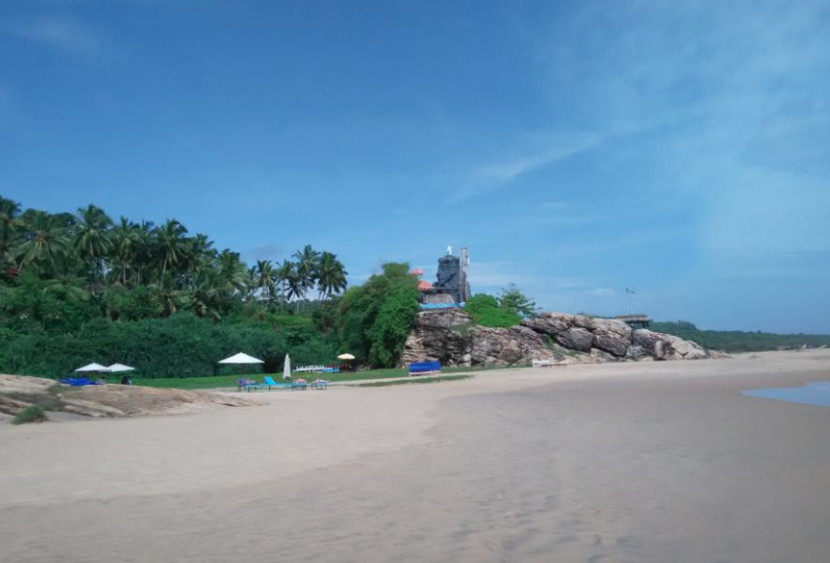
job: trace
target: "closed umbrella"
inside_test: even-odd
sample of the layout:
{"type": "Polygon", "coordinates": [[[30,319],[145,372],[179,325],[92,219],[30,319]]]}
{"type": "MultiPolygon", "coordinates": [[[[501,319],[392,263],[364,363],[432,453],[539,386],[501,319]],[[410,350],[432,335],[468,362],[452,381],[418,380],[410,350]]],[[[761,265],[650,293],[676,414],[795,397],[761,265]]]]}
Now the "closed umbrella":
{"type": "Polygon", "coordinates": [[[283,377],[285,379],[290,379],[291,377],[291,362],[289,354],[286,354],[284,362],[283,377]]]}

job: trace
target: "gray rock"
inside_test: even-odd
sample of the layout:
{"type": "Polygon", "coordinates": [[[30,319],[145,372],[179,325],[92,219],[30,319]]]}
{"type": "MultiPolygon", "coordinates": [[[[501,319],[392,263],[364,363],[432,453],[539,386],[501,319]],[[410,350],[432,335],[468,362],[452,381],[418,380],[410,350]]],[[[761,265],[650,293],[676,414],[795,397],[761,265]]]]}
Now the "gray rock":
{"type": "Polygon", "coordinates": [[[448,366],[483,366],[529,364],[535,359],[553,359],[566,363],[590,363],[625,360],[647,361],[652,360],[697,359],[713,356],[694,342],[644,329],[633,331],[629,325],[616,319],[604,319],[555,312],[545,313],[522,321],[521,325],[509,328],[494,328],[474,326],[472,318],[460,308],[434,311],[422,311],[417,315],[414,327],[407,340],[401,360],[401,364],[429,360],[439,361],[448,366]]]}
{"type": "Polygon", "coordinates": [[[446,366],[471,366],[472,338],[470,332],[473,322],[471,317],[463,311],[458,309],[449,309],[434,311],[421,311],[416,317],[413,329],[406,340],[400,362],[404,365],[414,362],[429,361],[439,361],[446,366]]]}
{"type": "Polygon", "coordinates": [[[556,341],[563,346],[575,350],[585,352],[590,352],[592,347],[593,338],[593,334],[589,331],[583,328],[571,328],[560,333],[555,336],[556,341]]]}
{"type": "Polygon", "coordinates": [[[554,336],[574,326],[574,315],[562,313],[548,312],[550,313],[544,313],[532,318],[523,320],[521,324],[532,329],[537,332],[554,336]]]}
{"type": "Polygon", "coordinates": [[[649,354],[653,354],[656,341],[661,340],[661,334],[653,332],[647,329],[640,329],[633,331],[632,343],[646,350],[649,354]]]}
{"type": "Polygon", "coordinates": [[[631,345],[628,349],[626,353],[626,359],[635,360],[635,361],[645,359],[645,358],[652,359],[651,353],[641,346],[637,345],[631,345]]]}
{"type": "Polygon", "coordinates": [[[593,347],[612,354],[618,357],[625,357],[631,344],[630,341],[616,337],[605,335],[600,335],[594,334],[592,342],[593,347]]]}
{"type": "Polygon", "coordinates": [[[546,344],[542,336],[529,328],[518,325],[518,327],[504,328],[475,327],[471,330],[472,340],[471,366],[484,366],[524,364],[530,364],[533,359],[554,359],[554,353],[546,344]]]}
{"type": "Polygon", "coordinates": [[[622,359],[614,355],[599,349],[595,348],[591,350],[589,356],[603,363],[608,362],[613,362],[622,361],[622,359]]]}
{"type": "Polygon", "coordinates": [[[654,344],[653,356],[654,360],[662,361],[667,360],[675,359],[675,351],[671,344],[666,340],[658,339],[654,344]]]}

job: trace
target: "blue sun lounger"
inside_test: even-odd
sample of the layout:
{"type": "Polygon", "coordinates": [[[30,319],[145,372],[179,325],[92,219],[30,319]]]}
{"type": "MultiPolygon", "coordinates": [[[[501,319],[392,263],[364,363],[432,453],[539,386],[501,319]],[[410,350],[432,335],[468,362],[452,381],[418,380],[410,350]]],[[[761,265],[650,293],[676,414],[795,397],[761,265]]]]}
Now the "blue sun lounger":
{"type": "Polygon", "coordinates": [[[258,383],[253,380],[250,380],[245,378],[241,378],[237,380],[238,391],[243,391],[243,390],[251,392],[251,390],[262,389],[269,387],[266,383],[258,383]]]}
{"type": "Polygon", "coordinates": [[[293,383],[278,383],[270,376],[264,376],[265,384],[270,391],[272,388],[281,389],[288,389],[293,387],[293,383]]]}

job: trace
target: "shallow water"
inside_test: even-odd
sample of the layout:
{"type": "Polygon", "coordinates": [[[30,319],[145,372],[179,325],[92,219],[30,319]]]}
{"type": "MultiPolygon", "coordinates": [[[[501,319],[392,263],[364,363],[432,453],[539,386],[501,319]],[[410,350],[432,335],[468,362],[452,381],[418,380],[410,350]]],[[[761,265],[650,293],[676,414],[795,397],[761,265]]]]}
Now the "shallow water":
{"type": "Polygon", "coordinates": [[[785,401],[795,403],[819,406],[830,407],[830,381],[820,381],[805,384],[799,387],[773,388],[768,388],[745,390],[741,392],[743,395],[752,397],[785,401]]]}

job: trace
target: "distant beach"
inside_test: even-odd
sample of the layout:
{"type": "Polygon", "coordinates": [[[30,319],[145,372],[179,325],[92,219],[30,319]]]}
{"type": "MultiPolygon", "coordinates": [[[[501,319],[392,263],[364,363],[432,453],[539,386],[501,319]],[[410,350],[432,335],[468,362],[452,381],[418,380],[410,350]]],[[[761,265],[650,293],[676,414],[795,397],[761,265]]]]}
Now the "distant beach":
{"type": "Polygon", "coordinates": [[[830,550],[830,431],[830,408],[745,397],[741,390],[793,386],[830,379],[830,350],[762,353],[718,360],[577,365],[559,368],[491,370],[461,381],[382,388],[334,386],[325,392],[262,392],[245,396],[263,405],[201,408],[187,414],[120,419],[88,420],[0,427],[0,560],[17,562],[226,561],[488,561],[805,562],[825,561],[830,550]]]}

